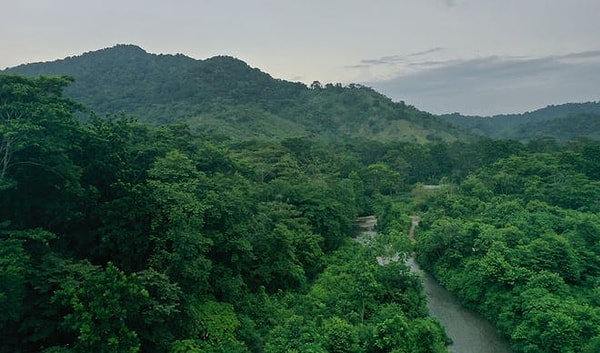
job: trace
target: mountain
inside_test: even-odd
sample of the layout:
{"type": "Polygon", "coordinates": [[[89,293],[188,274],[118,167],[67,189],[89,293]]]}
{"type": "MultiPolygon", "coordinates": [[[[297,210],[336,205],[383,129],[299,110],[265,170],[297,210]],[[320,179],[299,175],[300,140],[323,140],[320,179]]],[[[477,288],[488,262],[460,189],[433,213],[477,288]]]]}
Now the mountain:
{"type": "Polygon", "coordinates": [[[276,79],[236,58],[225,56],[218,56],[203,60],[197,60],[181,54],[173,55],[151,54],[134,45],[118,45],[51,62],[26,64],[2,71],[30,76],[45,75],[70,75],[76,80],[64,93],[83,104],[91,111],[99,115],[124,113],[146,123],[157,124],[184,122],[197,129],[230,138],[278,138],[307,136],[331,138],[336,137],[355,137],[391,141],[423,142],[441,140],[471,139],[471,135],[426,112],[421,111],[412,106],[396,102],[370,88],[359,85],[321,84],[316,82],[308,88],[305,84],[276,79]]]}
{"type": "Polygon", "coordinates": [[[551,105],[541,109],[521,114],[499,115],[491,117],[471,116],[465,116],[458,114],[451,114],[439,116],[450,124],[493,139],[509,139],[521,141],[526,141],[543,138],[551,138],[561,141],[568,141],[576,138],[585,137],[593,139],[600,139],[600,102],[587,102],[585,103],[570,103],[559,105],[551,105]]]}

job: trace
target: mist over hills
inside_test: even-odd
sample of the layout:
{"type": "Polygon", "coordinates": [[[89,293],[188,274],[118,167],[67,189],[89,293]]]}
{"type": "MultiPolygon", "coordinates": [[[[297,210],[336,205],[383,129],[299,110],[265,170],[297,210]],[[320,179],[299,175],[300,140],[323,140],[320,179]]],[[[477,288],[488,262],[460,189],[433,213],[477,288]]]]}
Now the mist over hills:
{"type": "Polygon", "coordinates": [[[529,113],[488,117],[477,117],[452,114],[437,116],[420,110],[403,102],[396,102],[369,87],[354,84],[348,85],[315,82],[309,87],[302,83],[276,79],[236,58],[228,56],[218,56],[199,61],[181,54],[173,55],[151,54],[137,46],[123,44],[50,62],[26,64],[2,71],[30,76],[45,75],[67,75],[75,77],[75,82],[65,90],[65,94],[84,104],[90,111],[102,116],[106,114],[124,114],[153,125],[183,122],[198,130],[231,138],[284,138],[288,137],[363,138],[390,141],[424,142],[436,141],[472,140],[476,135],[499,139],[528,140],[547,137],[564,141],[583,136],[595,139],[600,138],[600,103],[596,102],[566,104],[548,107],[529,113]]]}

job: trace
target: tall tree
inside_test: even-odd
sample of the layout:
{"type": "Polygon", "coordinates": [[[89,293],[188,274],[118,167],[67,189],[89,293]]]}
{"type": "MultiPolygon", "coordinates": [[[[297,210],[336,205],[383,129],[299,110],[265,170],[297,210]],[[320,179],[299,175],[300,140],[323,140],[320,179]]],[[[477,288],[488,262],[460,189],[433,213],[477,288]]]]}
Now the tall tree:
{"type": "Polygon", "coordinates": [[[81,170],[76,161],[80,144],[81,128],[72,115],[80,106],[71,100],[62,96],[62,91],[73,80],[65,76],[29,78],[11,75],[0,75],[0,213],[2,217],[11,221],[14,227],[41,227],[58,228],[71,219],[77,217],[77,204],[83,192],[79,182],[81,170]]]}

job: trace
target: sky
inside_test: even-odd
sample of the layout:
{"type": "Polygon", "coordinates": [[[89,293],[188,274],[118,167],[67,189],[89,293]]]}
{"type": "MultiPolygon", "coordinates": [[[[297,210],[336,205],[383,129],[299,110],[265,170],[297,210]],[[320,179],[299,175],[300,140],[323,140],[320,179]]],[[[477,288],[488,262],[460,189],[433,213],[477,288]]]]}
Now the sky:
{"type": "Polygon", "coordinates": [[[136,44],[151,53],[182,54],[202,60],[217,55],[231,55],[277,78],[307,83],[360,83],[371,87],[391,98],[436,114],[456,112],[473,115],[490,115],[531,111],[554,103],[600,101],[600,0],[162,0],[18,0],[3,3],[0,25],[0,69],[27,63],[50,61],[121,44],[136,44]]]}

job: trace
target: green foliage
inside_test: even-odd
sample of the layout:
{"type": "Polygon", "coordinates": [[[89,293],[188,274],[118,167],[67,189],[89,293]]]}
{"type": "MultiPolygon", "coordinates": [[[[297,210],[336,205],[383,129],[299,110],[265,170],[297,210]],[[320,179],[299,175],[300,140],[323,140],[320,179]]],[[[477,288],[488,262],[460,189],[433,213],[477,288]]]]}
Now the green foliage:
{"type": "Polygon", "coordinates": [[[597,301],[591,299],[599,280],[598,261],[600,254],[597,244],[597,181],[586,174],[588,163],[582,163],[584,156],[581,151],[593,149],[594,144],[583,147],[556,146],[543,152],[525,153],[509,156],[470,174],[459,187],[460,194],[439,194],[423,201],[428,211],[424,216],[418,234],[416,247],[421,264],[430,270],[467,305],[481,312],[493,321],[505,336],[510,338],[515,352],[579,352],[594,347],[600,311],[597,301]]]}
{"type": "Polygon", "coordinates": [[[202,353],[203,351],[199,343],[192,339],[187,339],[185,340],[178,340],[173,342],[171,346],[170,353],[202,353]]]}
{"type": "Polygon", "coordinates": [[[179,151],[171,151],[163,158],[157,159],[148,172],[149,176],[148,182],[153,198],[156,203],[155,213],[151,227],[154,233],[153,238],[155,248],[149,260],[150,265],[165,272],[187,291],[198,294],[205,291],[210,267],[210,262],[205,256],[212,242],[199,232],[202,228],[204,211],[208,208],[199,198],[200,189],[204,178],[196,169],[192,161],[179,151]]]}
{"type": "Polygon", "coordinates": [[[367,193],[373,194],[378,192],[387,195],[392,195],[403,189],[403,183],[402,176],[398,172],[393,170],[386,164],[380,162],[378,163],[372,164],[367,167],[365,175],[361,178],[367,186],[367,193]]]}
{"type": "Polygon", "coordinates": [[[69,309],[62,324],[63,329],[76,335],[77,339],[74,343],[73,349],[77,352],[136,352],[140,351],[140,343],[138,335],[131,327],[129,322],[139,311],[141,301],[150,294],[143,288],[135,283],[121,271],[109,263],[105,269],[84,274],[80,281],[74,281],[65,283],[60,290],[55,293],[53,300],[69,309]]]}
{"type": "Polygon", "coordinates": [[[337,317],[334,317],[326,321],[323,324],[325,339],[325,346],[328,352],[335,353],[351,353],[360,352],[360,349],[358,345],[359,341],[359,337],[355,327],[346,321],[337,317]]]}
{"type": "Polygon", "coordinates": [[[400,313],[390,318],[386,319],[375,326],[375,345],[381,352],[409,352],[411,347],[407,344],[409,341],[409,326],[405,317],[400,313]]]}
{"type": "MultiPolygon", "coordinates": [[[[195,61],[180,56],[167,58],[215,81],[202,94],[185,87],[172,87],[176,99],[197,99],[194,114],[230,119],[230,123],[260,128],[262,116],[297,136],[292,127],[303,122],[303,131],[349,137],[340,142],[299,137],[276,140],[231,141],[199,134],[184,124],[150,127],[125,116],[91,117],[85,125],[75,122],[73,115],[79,106],[61,95],[70,78],[0,76],[0,292],[0,352],[105,352],[444,352],[447,339],[439,326],[428,317],[420,280],[399,261],[377,261],[377,255],[390,260],[416,250],[422,263],[469,306],[490,317],[518,351],[563,352],[595,351],[600,325],[598,290],[600,271],[598,145],[586,140],[563,146],[549,140],[522,145],[513,141],[443,142],[432,136],[428,145],[394,142],[380,142],[351,138],[367,132],[388,136],[380,120],[395,126],[436,125],[435,119],[408,106],[392,103],[364,86],[323,85],[309,89],[301,85],[278,82],[232,58],[218,58],[197,67],[195,61]],[[351,239],[355,217],[377,213],[379,235],[365,245],[351,239]],[[423,213],[414,245],[407,236],[412,195],[423,213]],[[440,185],[436,191],[422,191],[428,183],[440,185]],[[256,89],[263,89],[264,96],[254,103],[256,89]],[[231,75],[245,76],[248,81],[231,80],[231,75]]],[[[148,60],[147,54],[133,48],[121,48],[134,60],[148,60]]],[[[94,57],[106,68],[110,52],[94,57]]],[[[148,67],[149,76],[165,74],[148,67]]],[[[123,72],[126,83],[137,75],[123,72]]],[[[169,103],[169,109],[193,109],[169,103]]]]}
{"type": "Polygon", "coordinates": [[[0,323],[3,327],[9,323],[17,321],[21,318],[23,301],[26,290],[25,286],[26,282],[26,272],[31,263],[28,255],[23,247],[23,239],[1,239],[0,256],[0,309],[4,314],[0,323]]]}
{"type": "Polygon", "coordinates": [[[76,215],[79,198],[84,193],[78,180],[82,170],[74,161],[79,155],[80,128],[72,115],[79,107],[75,102],[62,96],[62,89],[73,80],[68,77],[50,77],[28,78],[11,75],[0,75],[0,190],[3,194],[0,204],[0,213],[7,219],[11,219],[14,227],[43,227],[55,229],[58,224],[76,215]]]}
{"type": "MultiPolygon", "coordinates": [[[[202,135],[181,124],[153,128],[125,116],[90,117],[86,124],[76,122],[72,116],[79,106],[61,95],[69,78],[0,76],[3,119],[1,126],[3,172],[0,190],[0,310],[1,352],[124,352],[274,352],[377,351],[375,327],[391,317],[383,315],[386,306],[395,305],[410,326],[422,327],[413,333],[434,346],[444,342],[425,321],[426,307],[419,280],[399,261],[379,266],[375,256],[412,251],[412,244],[403,235],[407,227],[406,209],[388,201],[407,189],[407,181],[419,178],[409,156],[416,149],[434,160],[445,153],[445,146],[423,147],[374,143],[365,150],[356,140],[342,143],[302,138],[281,141],[225,141],[202,135]],[[385,227],[371,248],[351,240],[355,217],[380,209],[385,227]],[[51,172],[39,173],[30,168],[43,166],[51,172]]],[[[379,96],[365,87],[325,87],[325,93],[343,102],[345,93],[385,110],[379,96]]],[[[242,82],[216,89],[233,99],[250,99],[242,82]]],[[[222,58],[211,64],[246,73],[247,67],[230,58],[222,58]]],[[[588,231],[583,241],[595,243],[594,220],[589,219],[580,226],[588,231]]],[[[590,265],[575,269],[573,280],[582,280],[597,267],[590,265]]],[[[273,114],[283,114],[284,108],[266,98],[262,103],[273,114]]],[[[414,120],[420,113],[411,107],[399,107],[414,120]]],[[[284,87],[294,90],[299,87],[283,83],[273,85],[271,94],[284,87]]],[[[259,88],[273,84],[258,71],[250,74],[265,79],[259,88]]],[[[428,175],[443,173],[429,164],[428,175]]],[[[129,53],[136,61],[144,56],[134,50],[129,53]]],[[[285,99],[290,92],[279,92],[277,97],[285,99]]],[[[407,350],[407,341],[396,344],[407,350]]],[[[390,339],[380,332],[377,339],[390,339]]]]}
{"type": "Polygon", "coordinates": [[[415,352],[430,353],[440,353],[447,352],[445,345],[445,336],[441,327],[433,320],[426,318],[420,318],[410,321],[400,311],[384,319],[377,324],[374,329],[375,343],[378,352],[411,353],[415,352]]]}
{"type": "Polygon", "coordinates": [[[235,314],[233,306],[231,304],[208,301],[201,305],[198,309],[202,322],[202,336],[206,337],[208,342],[215,345],[228,341],[237,341],[235,334],[240,325],[240,323],[235,314]]]}

